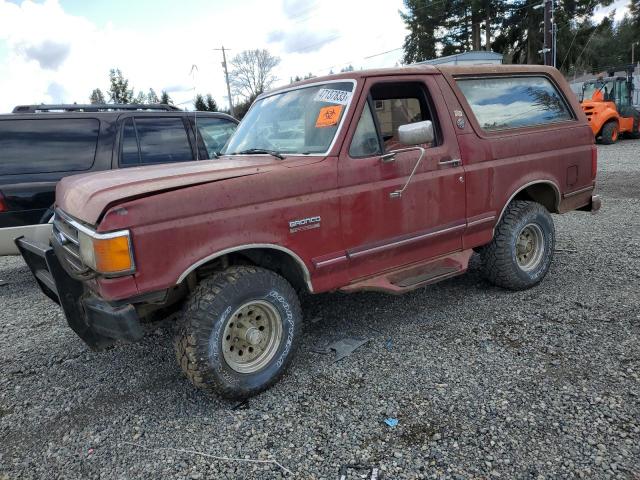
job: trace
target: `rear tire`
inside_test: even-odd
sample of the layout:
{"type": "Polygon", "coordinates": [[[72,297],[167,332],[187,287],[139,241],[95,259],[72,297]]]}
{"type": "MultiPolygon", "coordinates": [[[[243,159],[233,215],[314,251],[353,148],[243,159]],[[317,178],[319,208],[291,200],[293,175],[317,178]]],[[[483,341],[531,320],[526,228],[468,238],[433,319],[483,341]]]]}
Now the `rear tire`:
{"type": "Polygon", "coordinates": [[[301,336],[302,316],[299,302],[294,290],[286,280],[269,270],[251,266],[235,266],[218,273],[202,281],[188,299],[183,310],[181,323],[175,344],[177,360],[185,374],[195,386],[228,398],[247,398],[267,389],[281,377],[291,362],[301,336]]]}
{"type": "Polygon", "coordinates": [[[615,144],[619,137],[619,133],[618,129],[617,122],[613,121],[609,121],[603,126],[601,136],[601,142],[604,144],[615,144]]]}
{"type": "Polygon", "coordinates": [[[553,255],[555,243],[555,230],[552,218],[545,207],[535,202],[527,201],[513,201],[507,208],[502,218],[496,227],[493,240],[481,251],[482,268],[485,278],[495,285],[512,290],[521,290],[529,288],[537,284],[544,278],[550,267],[553,255]]]}

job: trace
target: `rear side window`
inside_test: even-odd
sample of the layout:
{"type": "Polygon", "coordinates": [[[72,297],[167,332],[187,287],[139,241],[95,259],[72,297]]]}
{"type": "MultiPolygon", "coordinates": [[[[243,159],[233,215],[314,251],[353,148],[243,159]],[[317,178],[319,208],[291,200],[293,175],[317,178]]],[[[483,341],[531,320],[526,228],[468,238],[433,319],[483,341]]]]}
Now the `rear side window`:
{"type": "Polygon", "coordinates": [[[481,127],[485,130],[490,131],[556,123],[573,119],[572,114],[558,90],[547,78],[537,76],[535,77],[500,77],[465,79],[460,78],[456,79],[459,87],[466,98],[481,127]]]}
{"type": "Polygon", "coordinates": [[[99,121],[95,119],[72,119],[52,118],[50,119],[30,119],[0,120],[0,175],[81,171],[90,169],[94,161],[99,132],[99,121]]]}
{"type": "Polygon", "coordinates": [[[123,129],[122,150],[120,163],[124,166],[190,161],[194,159],[183,120],[179,117],[138,117],[126,120],[123,129]]]}
{"type": "Polygon", "coordinates": [[[125,121],[123,132],[123,139],[121,163],[124,165],[135,165],[140,163],[140,157],[136,132],[132,117],[125,121]]]}

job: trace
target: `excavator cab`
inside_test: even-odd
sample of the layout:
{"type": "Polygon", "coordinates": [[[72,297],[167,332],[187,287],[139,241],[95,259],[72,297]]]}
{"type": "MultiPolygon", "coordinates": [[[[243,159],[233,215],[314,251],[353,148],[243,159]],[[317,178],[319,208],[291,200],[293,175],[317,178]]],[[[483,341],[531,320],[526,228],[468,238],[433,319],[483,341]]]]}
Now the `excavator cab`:
{"type": "Polygon", "coordinates": [[[616,142],[622,133],[632,138],[640,138],[640,112],[632,105],[633,79],[633,68],[628,68],[626,76],[614,76],[614,72],[610,70],[608,78],[601,76],[596,79],[588,81],[583,84],[582,91],[581,105],[588,119],[595,137],[605,144],[611,144],[616,142]]]}

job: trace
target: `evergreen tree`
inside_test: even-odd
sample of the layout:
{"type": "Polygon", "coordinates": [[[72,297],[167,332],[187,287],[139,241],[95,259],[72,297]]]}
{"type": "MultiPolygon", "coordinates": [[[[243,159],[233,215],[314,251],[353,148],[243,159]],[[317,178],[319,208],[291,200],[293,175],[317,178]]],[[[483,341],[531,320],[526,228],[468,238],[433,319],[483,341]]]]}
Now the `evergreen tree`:
{"type": "Polygon", "coordinates": [[[146,102],[147,96],[141,91],[133,98],[132,103],[139,104],[143,104],[146,102]]]}
{"type": "Polygon", "coordinates": [[[110,69],[110,87],[109,91],[110,101],[113,103],[118,103],[127,104],[132,102],[133,98],[133,90],[128,89],[129,82],[123,75],[120,69],[110,69]]]}
{"type": "Polygon", "coordinates": [[[640,35],[640,0],[631,0],[629,7],[630,12],[631,16],[631,22],[635,30],[636,35],[640,35]]]}
{"type": "Polygon", "coordinates": [[[201,94],[197,94],[194,101],[194,106],[196,111],[207,111],[207,106],[203,96],[201,94]]]}
{"type": "Polygon", "coordinates": [[[97,88],[92,91],[92,92],[89,98],[91,104],[104,104],[106,103],[104,95],[101,89],[97,88]]]}
{"type": "Polygon", "coordinates": [[[156,104],[160,103],[160,101],[154,89],[150,88],[148,93],[147,96],[147,103],[152,104],[156,104]]]}
{"type": "Polygon", "coordinates": [[[173,101],[170,97],[168,93],[164,90],[161,93],[160,102],[161,104],[172,105],[173,105],[173,101]]]}
{"type": "Polygon", "coordinates": [[[403,0],[407,13],[401,12],[400,14],[410,33],[405,37],[404,46],[404,63],[407,64],[426,60],[436,58],[437,46],[441,32],[439,32],[441,26],[446,17],[446,13],[451,4],[451,0],[403,0]]]}
{"type": "Polygon", "coordinates": [[[239,102],[234,102],[234,112],[236,119],[241,120],[245,116],[252,104],[258,96],[256,95],[252,95],[246,99],[239,102]]]}
{"type": "Polygon", "coordinates": [[[218,107],[216,102],[214,99],[211,94],[207,94],[206,99],[206,106],[208,111],[214,112],[218,110],[218,107]]]}
{"type": "MultiPolygon", "coordinates": [[[[485,49],[505,54],[507,62],[520,63],[542,63],[541,49],[544,43],[542,25],[544,12],[540,0],[404,0],[405,12],[400,13],[409,31],[404,43],[404,64],[467,51],[485,49]]],[[[599,38],[605,39],[629,31],[627,24],[619,31],[605,18],[599,25],[592,22],[593,10],[598,7],[610,5],[613,0],[556,0],[555,18],[558,32],[557,49],[558,68],[566,56],[566,66],[585,62],[595,62],[601,49],[599,38]]],[[[632,19],[626,21],[640,32],[640,0],[631,0],[632,19]]],[[[602,52],[606,58],[615,52],[602,52]]],[[[630,50],[630,46],[621,46],[623,51],[630,50]]]]}
{"type": "Polygon", "coordinates": [[[211,94],[207,94],[205,98],[202,94],[197,94],[194,100],[194,104],[195,110],[200,111],[210,111],[214,112],[218,110],[217,104],[213,98],[211,94]]]}

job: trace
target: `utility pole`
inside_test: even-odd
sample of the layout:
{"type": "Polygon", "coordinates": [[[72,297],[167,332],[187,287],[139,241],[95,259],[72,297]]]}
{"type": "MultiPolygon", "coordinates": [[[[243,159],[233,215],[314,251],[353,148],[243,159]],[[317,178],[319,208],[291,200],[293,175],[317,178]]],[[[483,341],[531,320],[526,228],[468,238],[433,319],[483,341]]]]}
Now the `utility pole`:
{"type": "Polygon", "coordinates": [[[552,19],[551,7],[552,3],[551,0],[544,0],[544,44],[543,48],[544,52],[544,64],[548,66],[552,64],[551,57],[552,49],[552,29],[551,25],[552,19]]]}
{"type": "Polygon", "coordinates": [[[226,81],[228,95],[229,107],[230,115],[235,117],[233,103],[231,95],[230,85],[228,72],[227,65],[225,47],[223,46],[219,49],[213,49],[216,50],[221,50],[223,55],[223,60],[222,65],[224,69],[226,81]]]}
{"type": "Polygon", "coordinates": [[[533,9],[544,8],[543,37],[543,48],[537,52],[543,54],[543,64],[549,66],[556,66],[555,55],[555,28],[553,15],[554,11],[554,0],[543,0],[543,3],[534,7],[533,9]]]}
{"type": "Polygon", "coordinates": [[[551,0],[551,11],[552,33],[552,64],[554,68],[557,68],[557,25],[555,21],[555,0],[551,0]]]}

